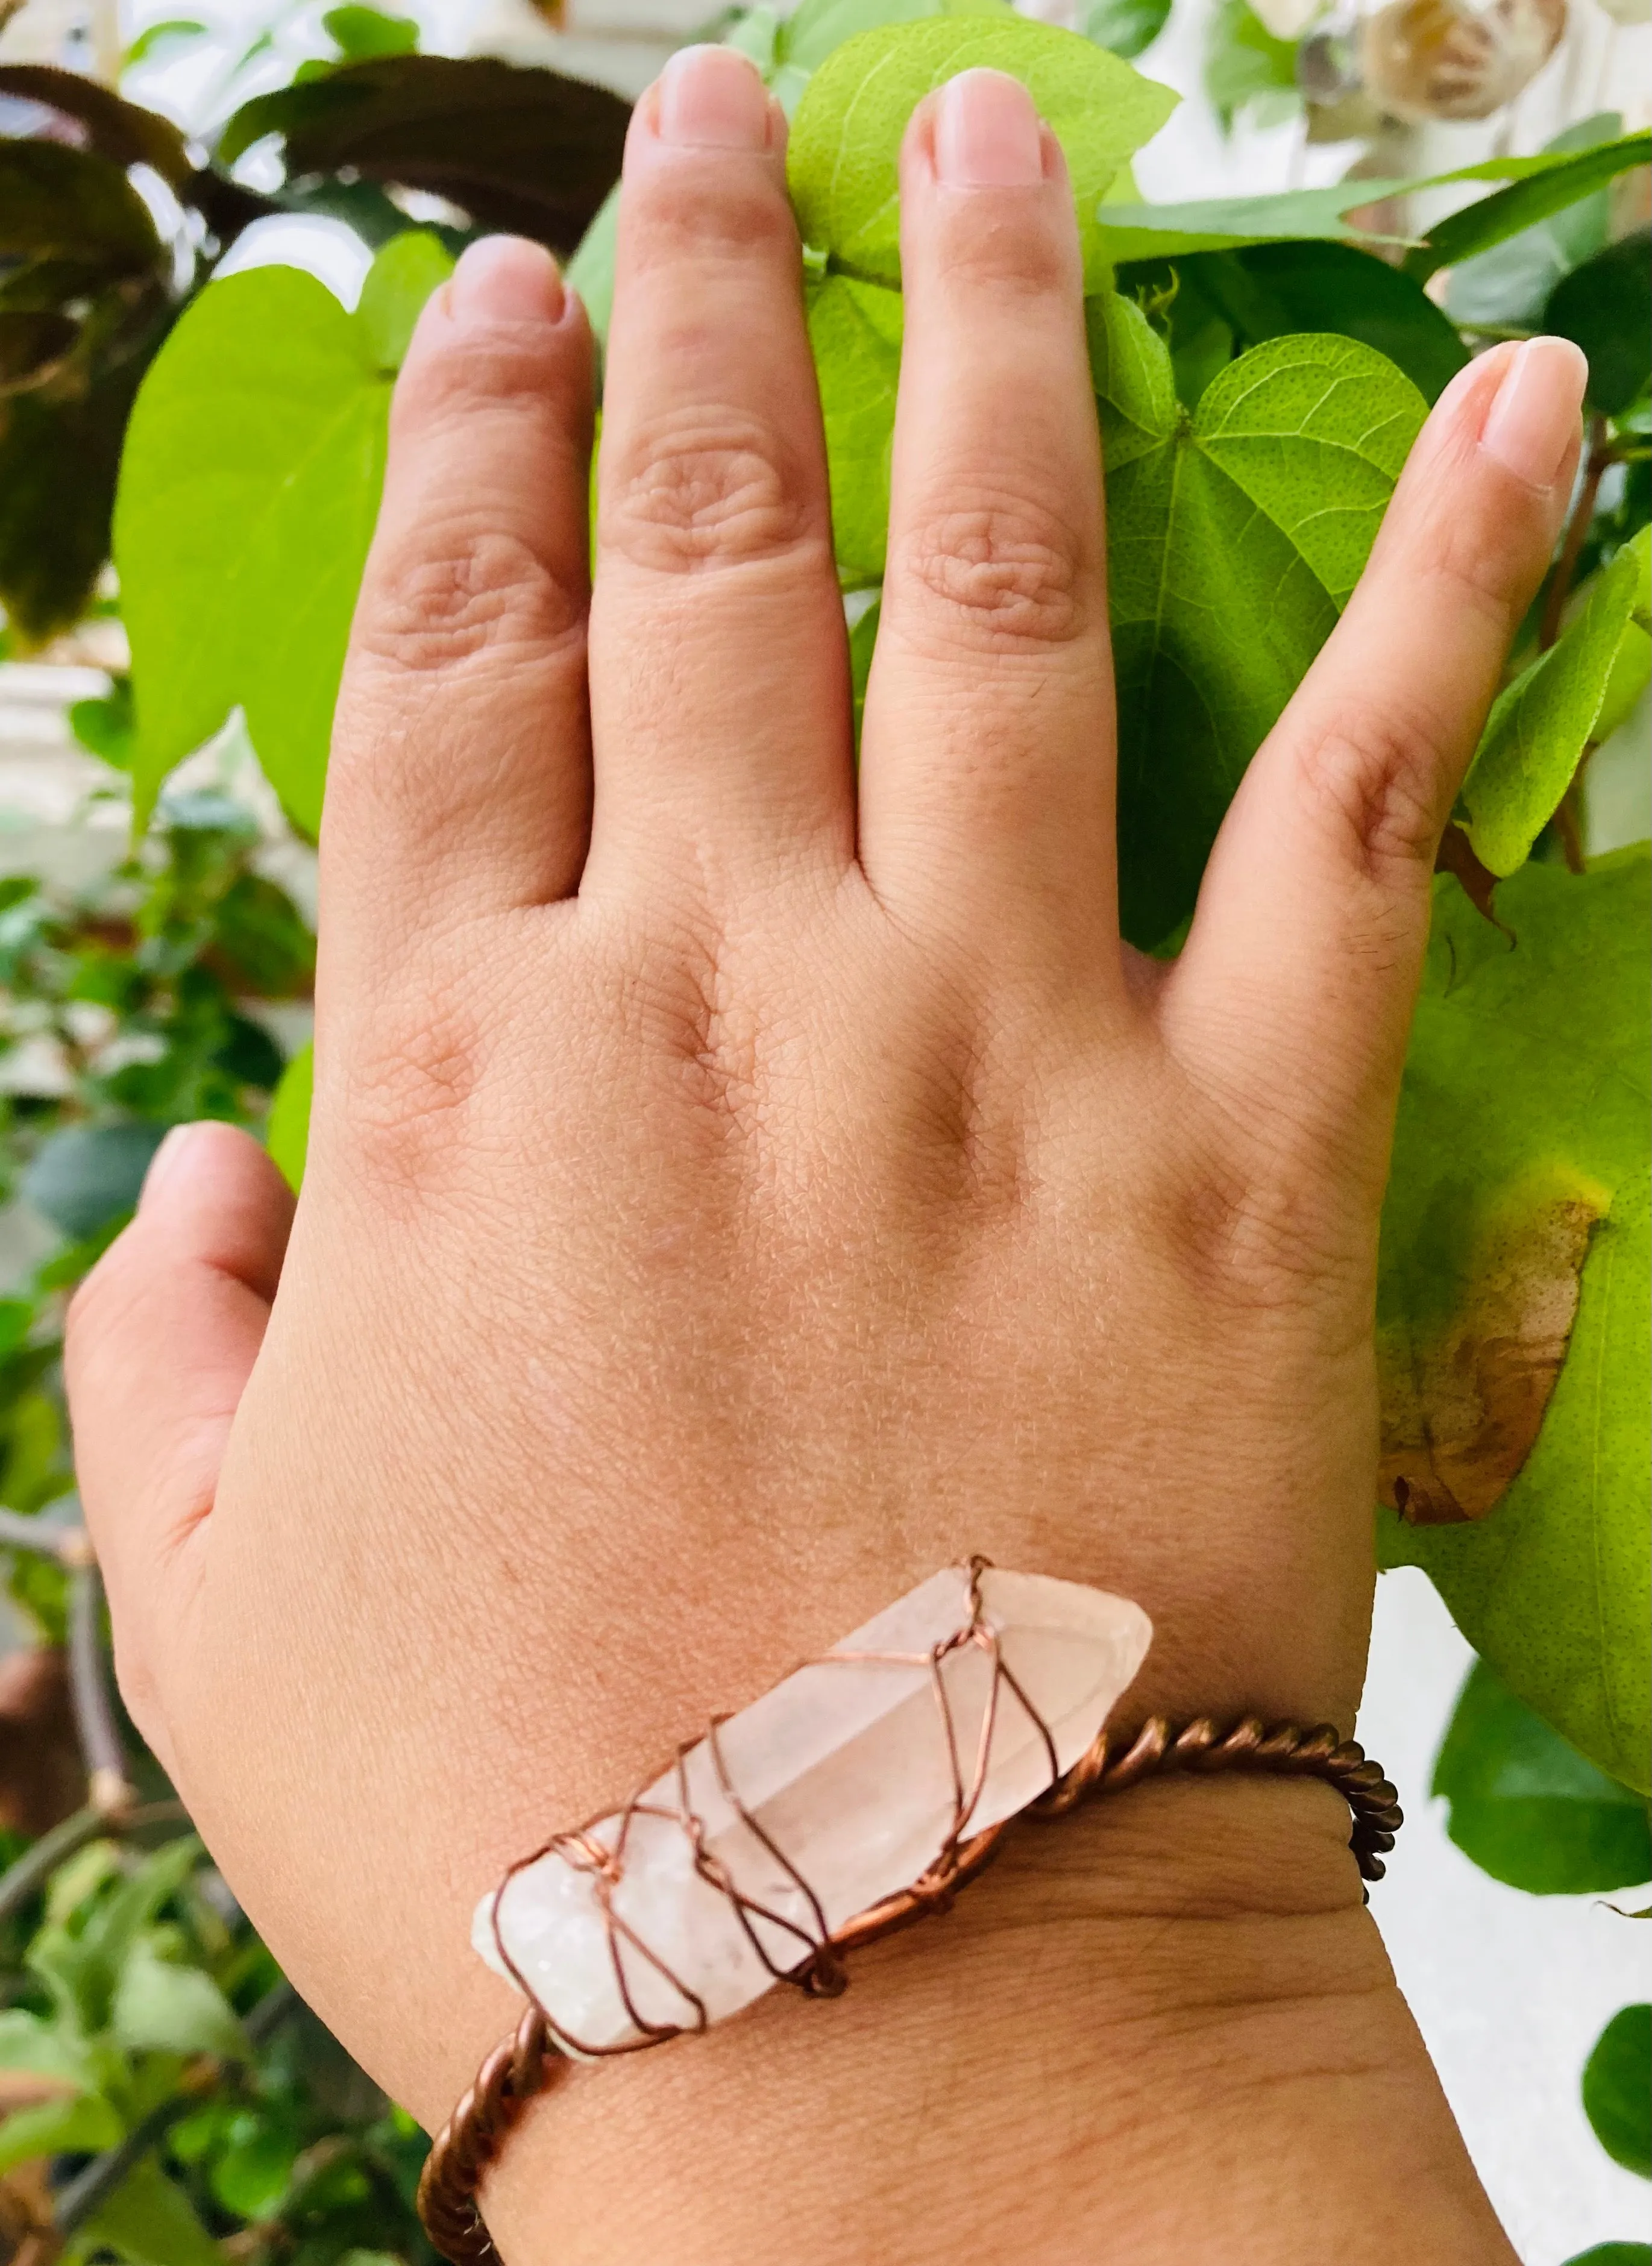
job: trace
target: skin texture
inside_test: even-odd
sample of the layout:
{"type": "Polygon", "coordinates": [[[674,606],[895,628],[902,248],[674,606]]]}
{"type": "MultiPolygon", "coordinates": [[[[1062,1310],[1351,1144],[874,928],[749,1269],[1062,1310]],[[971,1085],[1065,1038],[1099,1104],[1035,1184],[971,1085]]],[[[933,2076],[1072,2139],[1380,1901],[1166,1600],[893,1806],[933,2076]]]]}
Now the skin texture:
{"type": "MultiPolygon", "coordinates": [[[[195,1128],[162,1151],[139,1214],[77,1299],[68,1358],[84,1500],[108,1575],[123,1692],[231,1883],[303,1992],[395,2094],[436,2124],[517,2004],[467,1950],[470,1908],[514,1856],[645,1781],[670,1747],[971,1549],[1138,1598],[1159,1634],[1126,1709],[1353,1721],[1369,1628],[1376,1435],[1372,1315],[1377,1217],[1437,840],[1518,621],[1547,559],[1575,462],[1582,358],[1560,341],[1492,351],[1451,386],[1417,445],[1359,591],[1232,807],[1179,961],[1149,964],[1119,944],[1100,462],[1064,161],[1014,83],[979,73],[919,109],[903,159],[907,329],[884,610],[857,782],[821,436],[778,113],[739,57],[698,50],[638,106],[628,150],[604,421],[596,596],[585,579],[593,348],[545,254],[509,240],[479,246],[427,309],[396,393],[389,478],[339,709],[324,830],[316,1107],[300,1205],[245,1137],[195,1128]]],[[[1358,1897],[1341,1808],[1323,1789],[1234,1783],[1151,1788],[1023,1838],[955,1914],[867,1957],[846,2000],[809,2007],[780,1992],[712,2036],[572,2078],[518,2135],[486,2202],[508,2260],[833,2262],[1508,2261],[1358,1897]]]]}

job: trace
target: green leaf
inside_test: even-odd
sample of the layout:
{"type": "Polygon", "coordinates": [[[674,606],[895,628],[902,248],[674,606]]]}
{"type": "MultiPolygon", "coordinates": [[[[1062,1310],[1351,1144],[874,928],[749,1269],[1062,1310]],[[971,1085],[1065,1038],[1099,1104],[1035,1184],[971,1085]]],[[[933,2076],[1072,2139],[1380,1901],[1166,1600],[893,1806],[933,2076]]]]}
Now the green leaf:
{"type": "Polygon", "coordinates": [[[1359,340],[1396,364],[1431,404],[1468,358],[1455,327],[1417,282],[1374,254],[1354,245],[1327,241],[1268,244],[1228,252],[1190,255],[1173,268],[1136,267],[1119,274],[1119,289],[1128,294],[1167,273],[1175,274],[1182,291],[1195,290],[1217,310],[1241,347],[1293,333],[1327,332],[1359,340]]]}
{"type": "Polygon", "coordinates": [[[1275,37],[1246,0],[1221,0],[1207,21],[1203,72],[1205,95],[1226,129],[1242,110],[1253,109],[1261,123],[1273,123],[1296,113],[1301,99],[1296,79],[1295,43],[1275,37]]]}
{"type": "Polygon", "coordinates": [[[1594,2247],[1568,2262],[1566,2266],[1652,2266],[1652,2245],[1636,2242],[1609,2242],[1594,2247]]]}
{"type": "Polygon", "coordinates": [[[63,2024],[14,2007],[0,2013],[0,2070],[24,2072],[62,2083],[77,2090],[91,2090],[95,2083],[93,2066],[83,2042],[63,2024]]]}
{"type": "Polygon", "coordinates": [[[1106,269],[1089,217],[1105,187],[1167,118],[1178,98],[1109,54],[1071,34],[1027,19],[987,16],[908,22],[862,33],[830,54],[812,77],[794,120],[788,153],[788,179],[804,242],[859,280],[895,287],[900,281],[897,160],[905,126],[921,97],[963,70],[982,66],[1003,69],[1025,83],[1066,152],[1085,250],[1086,277],[1092,289],[1106,269]]]}
{"type": "Polygon", "coordinates": [[[113,275],[128,275],[157,268],[163,253],[148,208],[129,183],[121,167],[99,154],[47,141],[0,141],[0,257],[86,261],[113,275]]]}
{"type": "Polygon", "coordinates": [[[116,505],[114,547],[131,648],[137,729],[134,806],[141,822],[168,771],[241,707],[262,765],[296,823],[312,837],[318,825],[331,722],[355,600],[375,520],[382,478],[390,389],[369,332],[311,275],[274,266],[213,282],[182,318],[145,381],[133,414],[116,505]]]}
{"type": "Polygon", "coordinates": [[[129,771],[135,754],[135,727],[129,680],[121,676],[108,697],[72,702],[66,714],[69,727],[79,745],[116,770],[129,771]]]}
{"type": "Polygon", "coordinates": [[[396,237],[378,252],[365,279],[355,314],[376,367],[388,375],[398,371],[410,343],[413,329],[427,300],[453,273],[455,259],[437,237],[428,230],[414,230],[396,237]]]}
{"type": "Polygon", "coordinates": [[[617,183],[599,208],[565,270],[566,284],[579,295],[599,344],[605,347],[611,315],[615,276],[619,192],[617,183]]]}
{"type": "Polygon", "coordinates": [[[49,388],[21,394],[0,403],[0,601],[25,645],[41,643],[77,622],[91,602],[95,581],[109,555],[110,524],[123,435],[146,356],[140,351],[93,374],[85,390],[55,397],[49,388]]]}
{"type": "Polygon", "coordinates": [[[1477,1662],[1464,1686],[1436,1763],[1431,1791],[1450,1802],[1449,1836],[1480,1868],[1507,1884],[1537,1894],[1578,1894],[1638,1884],[1652,1877],[1652,1837],[1645,1801],[1597,1768],[1509,1692],[1484,1662],[1477,1662]]]}
{"type": "Polygon", "coordinates": [[[1590,359],[1588,401],[1604,414],[1616,415],[1629,408],[1646,390],[1652,373],[1652,231],[1642,230],[1610,245],[1563,277],[1549,296],[1540,320],[1543,330],[1575,340],[1590,359]]]}
{"type": "Polygon", "coordinates": [[[77,1935],[61,1928],[45,1928],[29,1947],[28,1965],[45,1977],[60,1997],[68,1992],[87,2030],[95,2032],[106,2026],[118,1981],[139,1933],[178,1890],[202,1856],[201,1846],[195,1835],[185,1834],[151,1852],[91,1910],[77,1935]]]}
{"type": "Polygon", "coordinates": [[[1652,540],[1652,530],[1644,530],[1598,578],[1586,605],[1551,649],[1541,654],[1500,695],[1492,710],[1460,795],[1460,809],[1474,853],[1492,874],[1502,878],[1519,867],[1561,800],[1597,729],[1616,660],[1631,621],[1640,575],[1640,556],[1652,540]]]}
{"type": "Polygon", "coordinates": [[[224,2266],[224,2254],[203,2227],[186,2193],[167,2176],[152,2154],[137,2162],[120,2186],[85,2223],[84,2236],[113,2251],[125,2266],[224,2266]]]}
{"type": "Polygon", "coordinates": [[[1119,809],[1122,916],[1128,937],[1144,949],[1159,943],[1190,911],[1210,844],[1248,762],[1294,691],[1356,581],[1396,478],[1426,410],[1414,386],[1379,355],[1349,340],[1316,336],[1271,340],[1222,369],[1190,416],[1174,404],[1166,349],[1137,309],[1119,298],[1103,303],[1106,370],[1099,376],[1107,463],[1109,578],[1119,712],[1119,809]]]}
{"type": "Polygon", "coordinates": [[[1407,255],[1405,266],[1421,280],[1508,239],[1604,187],[1623,172],[1652,162],[1652,133],[1642,131],[1575,153],[1555,152],[1524,161],[1491,160],[1484,168],[1468,168],[1441,180],[1492,177],[1492,168],[1501,164],[1511,186],[1456,212],[1433,226],[1426,241],[1407,255]]]}
{"type": "Polygon", "coordinates": [[[139,1122],[95,1127],[71,1125],[48,1137],[19,1179],[18,1192],[32,1208],[69,1236],[78,1239],[90,1236],[134,1208],[150,1163],[167,1129],[161,1123],[139,1122]]]}
{"type": "Polygon", "coordinates": [[[865,701],[875,647],[881,603],[875,598],[851,629],[849,639],[854,740],[857,752],[859,749],[865,701]]]}
{"type": "Polygon", "coordinates": [[[1643,2177],[1652,2178],[1652,2005],[1640,2004],[1623,2007],[1605,2027],[1590,2054],[1583,2075],[1583,2103],[1596,2137],[1614,2161],[1643,2177]]]}
{"type": "Polygon", "coordinates": [[[1083,12],[1078,27],[1084,36],[1124,60],[1133,60],[1156,40],[1170,18],[1171,0],[1093,0],[1083,12]]]}
{"type": "Polygon", "coordinates": [[[347,62],[355,62],[377,57],[416,53],[419,46],[419,26],[414,19],[365,5],[352,4],[330,8],[322,17],[322,26],[347,62]]]}
{"type": "Polygon", "coordinates": [[[147,60],[164,46],[182,44],[207,35],[208,26],[195,19],[171,18],[148,26],[131,42],[124,56],[123,68],[130,68],[147,60]]]}
{"type": "MultiPolygon", "coordinates": [[[[1604,186],[1482,253],[1454,265],[1450,274],[1446,307],[1456,323],[1536,328],[1547,296],[1560,278],[1603,247],[1608,238],[1611,190],[1604,186]]],[[[1546,144],[1545,154],[1572,152],[1623,138],[1621,115],[1606,112],[1578,122],[1546,144]]]]}
{"type": "MultiPolygon", "coordinates": [[[[1409,1524],[1385,1509],[1378,1515],[1383,1562],[1419,1564],[1429,1573],[1460,1629],[1509,1688],[1610,1776],[1646,1793],[1652,1725],[1644,1641],[1652,1592],[1645,1504],[1652,1481],[1645,1407],[1648,1297],[1646,1027],[1652,1004],[1648,964],[1652,866],[1644,845],[1597,860],[1585,877],[1530,863],[1499,888],[1498,911],[1512,938],[1482,919],[1452,881],[1436,882],[1433,932],[1400,1099],[1382,1236],[1378,1341],[1405,1351],[1447,1334],[1475,1289],[1477,1257],[1488,1231],[1544,1184],[1593,1186],[1599,1218],[1588,1237],[1575,1320],[1532,1445],[1485,1515],[1460,1523],[1409,1524]]],[[[1507,1352],[1465,1357],[1458,1373],[1490,1390],[1509,1381],[1507,1352]]],[[[1556,1334],[1545,1312],[1562,1282],[1545,1283],[1540,1267],[1531,1285],[1539,1330],[1556,1334]]],[[[1534,1239],[1541,1260],[1543,1218],[1533,1208],[1534,1239]]]]}
{"type": "Polygon", "coordinates": [[[1652,679],[1652,636],[1640,622],[1632,620],[1626,627],[1614,660],[1592,734],[1597,742],[1604,743],[1630,720],[1652,679]]]}
{"type": "Polygon", "coordinates": [[[834,273],[808,293],[808,333],[817,369],[827,447],[835,547],[841,580],[849,588],[877,581],[883,571],[888,516],[893,434],[903,333],[903,302],[900,293],[834,273]]]}
{"type": "Polygon", "coordinates": [[[146,1938],[138,1937],[122,1966],[114,1995],[112,2020],[117,2042],[128,2050],[165,2051],[183,2055],[208,2054],[228,2063],[249,2059],[250,2049],[242,2026],[211,1977],[200,1969],[163,1959],[146,1938]]]}
{"type": "Polygon", "coordinates": [[[565,253],[577,245],[619,174],[630,106],[608,90],[543,69],[520,68],[493,58],[399,55],[341,66],[312,81],[256,98],[236,113],[224,129],[217,155],[226,165],[268,133],[282,135],[289,175],[332,174],[349,167],[369,181],[396,184],[439,194],[461,206],[480,227],[523,232],[565,253]]]}
{"type": "Polygon", "coordinates": [[[1335,238],[1371,244],[1378,240],[1349,223],[1349,216],[1358,209],[1428,189],[1468,181],[1505,180],[1515,186],[1475,201],[1436,227],[1427,242],[1414,248],[1406,263],[1419,281],[1594,194],[1619,173],[1652,158],[1652,136],[1642,133],[1578,154],[1557,150],[1524,158],[1492,158],[1443,174],[1402,179],[1348,180],[1327,188],[1157,206],[1122,202],[1102,205],[1097,216],[1107,250],[1115,263],[1288,240],[1335,238]]]}
{"type": "Polygon", "coordinates": [[[245,2219],[258,2223],[275,2217],[290,2188],[298,2147],[291,2134],[274,2125],[262,2125],[231,2143],[214,2161],[209,2180],[214,2197],[227,2210],[245,2219]]]}
{"type": "Polygon", "coordinates": [[[304,1170],[313,1092],[313,1046],[307,1044],[294,1055],[286,1066],[271,1103],[266,1142],[268,1152],[296,1193],[301,1186],[304,1170]]]}
{"type": "Polygon", "coordinates": [[[156,112],[129,101],[96,78],[84,73],[47,65],[12,64],[0,68],[0,93],[48,106],[77,122],[91,149],[121,169],[145,163],[176,189],[181,189],[194,171],[185,135],[171,120],[156,112]]]}
{"type": "Polygon", "coordinates": [[[109,2102],[93,2094],[84,2094],[72,2098],[61,2098],[33,2103],[18,2109],[0,2122],[0,2175],[19,2164],[64,2154],[95,2153],[116,2144],[123,2136],[122,2121],[109,2102]]]}
{"type": "Polygon", "coordinates": [[[803,0],[803,5],[776,26],[773,58],[775,76],[784,71],[811,73],[851,38],[884,26],[939,17],[1006,17],[1013,13],[1008,0],[803,0]]]}

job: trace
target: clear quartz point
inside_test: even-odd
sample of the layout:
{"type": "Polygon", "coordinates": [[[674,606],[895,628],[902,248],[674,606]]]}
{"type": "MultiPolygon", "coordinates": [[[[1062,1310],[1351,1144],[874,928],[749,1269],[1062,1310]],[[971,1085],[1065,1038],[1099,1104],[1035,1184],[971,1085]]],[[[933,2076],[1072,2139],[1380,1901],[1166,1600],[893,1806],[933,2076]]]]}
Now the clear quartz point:
{"type": "Polygon", "coordinates": [[[1051,1783],[1075,1763],[1093,1742],[1149,1648],[1151,1623],[1137,1604],[1085,1585],[988,1568],[979,1576],[983,1625],[995,1634],[1003,1670],[993,1709],[993,1654],[975,1642],[943,1653],[944,1713],[937,1696],[933,1655],[971,1623],[970,1570],[955,1566],[932,1576],[815,1662],[800,1669],[692,1748],[631,1806],[596,1823],[520,1870],[478,1904],[471,1940],[486,1963],[531,1990],[566,2043],[599,2052],[640,2042],[647,2028],[695,2028],[737,2012],[805,1961],[822,1937],[920,1879],[952,1834],[957,1805],[954,1755],[969,1807],[966,1838],[1020,1811],[1051,1783]],[[747,1910],[696,1868],[699,1857],[735,1886],[747,1910]],[[612,1928],[598,1896],[602,1866],[609,1865],[612,1928]],[[1017,1698],[1012,1678],[1050,1736],[1017,1698]]]}

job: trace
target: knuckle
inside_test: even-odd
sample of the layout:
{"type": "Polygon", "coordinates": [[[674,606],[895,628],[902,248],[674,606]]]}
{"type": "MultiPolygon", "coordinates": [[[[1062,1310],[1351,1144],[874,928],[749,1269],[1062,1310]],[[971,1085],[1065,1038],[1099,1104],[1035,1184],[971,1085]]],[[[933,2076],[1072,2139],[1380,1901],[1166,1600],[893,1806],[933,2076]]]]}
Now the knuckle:
{"type": "Polygon", "coordinates": [[[1254,1317],[1288,1316],[1318,1297],[1328,1278],[1339,1278],[1357,1262],[1347,1246],[1339,1209],[1327,1193],[1324,1175],[1288,1143],[1268,1147],[1252,1140],[1242,1150],[1225,1145],[1221,1155],[1207,1152],[1160,1182],[1153,1205],[1184,1283],[1205,1309],[1254,1317]]]}
{"type": "Polygon", "coordinates": [[[461,1173],[471,1141],[476,1106],[491,1052],[485,1020],[456,985],[435,980],[424,988],[414,985],[403,1004],[380,1006],[346,1053],[340,1122],[355,1163],[370,1186],[389,1197],[422,1197],[445,1188],[461,1173]]]}
{"type": "Polygon", "coordinates": [[[1340,716],[1323,729],[1306,733],[1299,747],[1297,772],[1310,808],[1328,825],[1356,870],[1377,883],[1414,883],[1430,872],[1444,815],[1445,795],[1457,765],[1429,721],[1389,704],[1340,716]]]}
{"type": "Polygon", "coordinates": [[[1089,610],[1085,600],[1085,562],[1084,542],[1058,514],[1020,503],[984,502],[970,508],[945,509],[922,520],[900,543],[890,579],[910,586],[948,641],[1007,652],[1056,648],[1072,642],[1087,626],[1089,610]]]}
{"type": "Polygon", "coordinates": [[[654,572],[691,573],[708,566],[779,559],[823,538],[819,513],[805,500],[804,484],[774,430],[763,420],[733,408],[683,406],[662,417],[604,463],[599,523],[600,549],[654,572]]]}
{"type": "Polygon", "coordinates": [[[420,674],[455,669],[483,656],[498,662],[530,649],[537,654],[580,635],[584,619],[584,592],[569,588],[528,541],[470,508],[425,521],[415,532],[380,550],[355,625],[355,653],[399,672],[420,674]]]}

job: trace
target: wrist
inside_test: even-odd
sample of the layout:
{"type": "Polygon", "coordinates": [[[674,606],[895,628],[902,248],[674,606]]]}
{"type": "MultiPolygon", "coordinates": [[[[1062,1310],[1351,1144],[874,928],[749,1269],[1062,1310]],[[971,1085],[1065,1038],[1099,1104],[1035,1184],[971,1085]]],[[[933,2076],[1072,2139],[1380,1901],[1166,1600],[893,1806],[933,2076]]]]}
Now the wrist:
{"type": "Polygon", "coordinates": [[[967,2255],[1034,2261],[1312,2261],[1392,2256],[1502,2266],[1509,2255],[1473,2175],[1359,1896],[1344,1805],[1323,1787],[1261,1780],[1180,1781],[1140,1787],[1059,1823],[1026,1822],[993,1869],[947,1913],[859,1956],[844,2000],[806,2005],[780,1992],[708,2036],[574,2073],[524,2120],[482,2200],[509,2266],[771,2262],[791,2266],[924,2266],[967,2255]]]}

